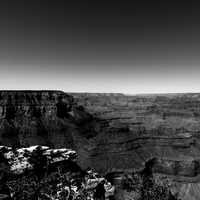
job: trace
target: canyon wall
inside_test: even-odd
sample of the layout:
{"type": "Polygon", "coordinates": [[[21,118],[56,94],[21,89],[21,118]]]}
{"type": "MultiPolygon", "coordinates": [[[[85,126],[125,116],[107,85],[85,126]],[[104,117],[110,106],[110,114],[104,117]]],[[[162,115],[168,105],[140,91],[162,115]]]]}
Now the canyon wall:
{"type": "Polygon", "coordinates": [[[88,138],[95,136],[101,128],[101,124],[98,123],[98,119],[96,119],[90,114],[84,111],[84,108],[76,105],[72,96],[60,91],[0,91],[0,145],[3,145],[15,147],[26,147],[32,145],[47,145],[53,148],[61,148],[63,147],[76,149],[80,158],[79,160],[82,165],[86,167],[89,166],[89,160],[87,157],[87,153],[84,149],[84,144],[88,144],[88,138]]]}
{"type": "Polygon", "coordinates": [[[199,196],[200,168],[200,94],[183,94],[151,95],[127,96],[120,94],[89,94],[73,94],[78,104],[85,107],[86,111],[98,118],[104,126],[104,131],[95,137],[94,141],[96,145],[92,151],[90,157],[94,166],[97,170],[109,173],[118,176],[125,172],[129,173],[143,169],[148,162],[152,160],[152,170],[155,175],[164,176],[169,178],[175,192],[180,192],[181,199],[198,199],[194,196],[199,196]]]}

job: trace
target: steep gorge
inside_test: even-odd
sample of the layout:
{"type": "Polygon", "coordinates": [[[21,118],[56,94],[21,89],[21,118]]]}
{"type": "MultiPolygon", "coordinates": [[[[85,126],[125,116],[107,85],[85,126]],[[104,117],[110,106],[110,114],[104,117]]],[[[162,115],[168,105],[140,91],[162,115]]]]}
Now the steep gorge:
{"type": "Polygon", "coordinates": [[[200,179],[200,101],[200,94],[183,94],[161,95],[155,95],[127,96],[120,94],[74,94],[76,100],[78,104],[84,106],[89,113],[100,119],[105,126],[105,131],[95,138],[96,145],[91,154],[91,158],[97,170],[113,174],[117,178],[125,172],[130,173],[144,169],[146,163],[153,159],[152,170],[155,176],[162,177],[167,177],[170,181],[172,190],[176,193],[183,199],[197,199],[200,189],[199,185],[200,179]]]}

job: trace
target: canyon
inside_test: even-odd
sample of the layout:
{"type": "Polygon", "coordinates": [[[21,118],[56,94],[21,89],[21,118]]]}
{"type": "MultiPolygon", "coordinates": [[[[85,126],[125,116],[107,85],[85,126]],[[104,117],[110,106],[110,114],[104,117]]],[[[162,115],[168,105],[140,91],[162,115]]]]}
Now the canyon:
{"type": "Polygon", "coordinates": [[[148,166],[157,180],[161,182],[166,179],[170,182],[171,192],[183,200],[192,200],[198,199],[200,187],[200,94],[171,94],[139,95],[133,96],[129,95],[117,94],[79,93],[65,93],[61,91],[0,91],[0,145],[16,147],[25,147],[33,145],[46,145],[52,148],[72,148],[77,152],[78,158],[77,162],[84,170],[89,167],[93,168],[102,175],[109,177],[112,182],[117,185],[120,181],[123,174],[129,174],[142,171],[148,166]]]}
{"type": "Polygon", "coordinates": [[[145,95],[131,96],[120,94],[74,94],[77,104],[82,106],[91,114],[101,120],[101,123],[104,124],[104,131],[94,138],[96,145],[91,154],[91,158],[96,168],[100,171],[113,174],[113,176],[119,176],[125,172],[130,173],[144,169],[147,163],[151,163],[153,174],[161,180],[167,178],[170,183],[172,191],[181,199],[198,199],[200,186],[200,142],[199,138],[200,128],[200,94],[183,94],[145,95]]]}

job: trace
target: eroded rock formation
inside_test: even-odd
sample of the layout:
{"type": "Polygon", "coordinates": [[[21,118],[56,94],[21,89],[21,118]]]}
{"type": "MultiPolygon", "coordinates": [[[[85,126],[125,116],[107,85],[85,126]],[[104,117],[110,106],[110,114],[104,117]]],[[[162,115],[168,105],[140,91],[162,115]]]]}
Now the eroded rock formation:
{"type": "Polygon", "coordinates": [[[0,174],[4,173],[4,176],[0,176],[0,196],[2,199],[4,195],[5,198],[16,200],[27,199],[40,199],[56,200],[67,199],[65,200],[74,199],[72,200],[85,199],[94,200],[94,197],[97,192],[97,188],[101,186],[103,187],[103,192],[98,194],[104,198],[108,199],[109,197],[114,195],[114,187],[103,177],[91,169],[84,171],[76,164],[77,154],[74,150],[64,148],[60,149],[52,149],[46,146],[38,146],[32,146],[25,148],[12,149],[11,147],[1,146],[0,149],[0,156],[4,158],[0,160],[0,164],[6,164],[7,169],[0,167],[0,174]]]}
{"type": "Polygon", "coordinates": [[[95,117],[84,111],[84,108],[76,105],[72,96],[60,91],[0,91],[0,145],[5,145],[15,147],[26,147],[32,145],[46,145],[57,148],[72,148],[76,150],[80,156],[79,162],[86,168],[89,164],[89,159],[87,159],[87,154],[84,149],[84,144],[87,144],[89,138],[96,136],[101,128],[101,125],[95,117]]]}
{"type": "Polygon", "coordinates": [[[104,131],[95,138],[95,147],[92,149],[91,158],[97,170],[106,172],[118,176],[124,172],[140,171],[145,168],[145,164],[150,160],[154,161],[152,166],[154,174],[167,176],[173,184],[174,193],[178,192],[181,199],[196,199],[199,194],[200,170],[199,166],[200,150],[200,141],[199,137],[200,129],[200,94],[194,94],[155,95],[147,96],[133,96],[102,94],[73,94],[78,104],[84,106],[86,111],[99,118],[105,126],[104,131]]]}

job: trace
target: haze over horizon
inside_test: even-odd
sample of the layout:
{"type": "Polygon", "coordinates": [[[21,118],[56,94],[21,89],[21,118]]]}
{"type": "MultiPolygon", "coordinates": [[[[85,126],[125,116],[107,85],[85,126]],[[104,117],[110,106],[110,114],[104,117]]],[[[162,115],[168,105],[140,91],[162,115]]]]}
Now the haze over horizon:
{"type": "Polygon", "coordinates": [[[153,93],[171,93],[200,92],[200,15],[199,10],[200,6],[193,2],[178,2],[162,1],[129,3],[124,2],[118,3],[89,1],[70,3],[62,1],[58,2],[38,1],[0,2],[0,90],[62,90],[66,92],[92,92],[136,94],[153,93]]]}

